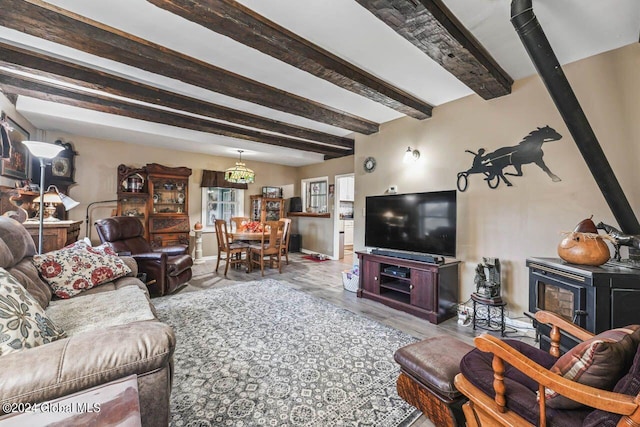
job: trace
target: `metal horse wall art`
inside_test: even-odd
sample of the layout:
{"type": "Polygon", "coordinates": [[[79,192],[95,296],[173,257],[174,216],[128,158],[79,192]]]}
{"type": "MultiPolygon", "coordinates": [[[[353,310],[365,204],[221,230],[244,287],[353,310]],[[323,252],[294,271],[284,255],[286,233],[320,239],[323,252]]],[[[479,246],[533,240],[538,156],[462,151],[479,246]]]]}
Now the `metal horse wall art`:
{"type": "Polygon", "coordinates": [[[480,148],[477,153],[470,150],[464,151],[474,155],[472,166],[465,171],[459,172],[457,176],[457,189],[463,193],[468,187],[468,176],[472,174],[482,174],[489,187],[493,189],[497,188],[501,180],[508,186],[513,185],[504,175],[523,176],[522,165],[534,163],[547,173],[554,183],[562,180],[548,168],[543,159],[544,153],[541,145],[546,142],[560,140],[563,136],[548,125],[532,131],[516,146],[503,147],[485,155],[485,148],[480,148]],[[507,166],[513,166],[516,172],[503,172],[507,166]]]}

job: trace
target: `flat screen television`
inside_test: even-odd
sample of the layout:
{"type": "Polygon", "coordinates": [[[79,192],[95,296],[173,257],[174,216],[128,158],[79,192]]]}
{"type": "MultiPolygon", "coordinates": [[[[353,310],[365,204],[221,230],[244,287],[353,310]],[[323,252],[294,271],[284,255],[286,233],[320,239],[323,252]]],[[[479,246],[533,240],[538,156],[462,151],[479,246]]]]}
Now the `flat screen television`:
{"type": "Polygon", "coordinates": [[[456,190],[393,195],[372,196],[366,197],[365,222],[365,246],[370,247],[453,257],[456,253],[456,190]]]}

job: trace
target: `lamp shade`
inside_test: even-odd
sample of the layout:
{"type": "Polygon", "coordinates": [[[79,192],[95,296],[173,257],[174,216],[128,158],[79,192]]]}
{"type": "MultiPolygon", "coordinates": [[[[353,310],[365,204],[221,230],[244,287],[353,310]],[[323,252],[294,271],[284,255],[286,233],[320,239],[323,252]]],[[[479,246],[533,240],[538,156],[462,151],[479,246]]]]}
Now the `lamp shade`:
{"type": "Polygon", "coordinates": [[[80,203],[74,200],[70,197],[62,193],[58,193],[59,197],[66,211],[68,211],[78,206],[80,203]]]}
{"type": "Polygon", "coordinates": [[[36,157],[46,159],[51,159],[57,156],[60,152],[64,150],[64,147],[48,143],[36,141],[22,141],[22,144],[26,146],[31,154],[36,157]]]}
{"type": "MultiPolygon", "coordinates": [[[[60,203],[62,202],[61,198],[57,192],[53,191],[48,191],[44,193],[43,198],[43,203],[60,203]]],[[[34,203],[39,203],[40,201],[40,195],[33,200],[34,203]]]]}
{"type": "Polygon", "coordinates": [[[243,150],[238,150],[239,154],[239,161],[235,163],[235,166],[227,169],[225,172],[225,180],[232,183],[237,183],[246,184],[255,182],[255,172],[252,170],[246,167],[242,160],[242,154],[243,150]]]}
{"type": "MultiPolygon", "coordinates": [[[[76,201],[70,197],[59,191],[55,185],[50,185],[47,190],[43,195],[43,203],[62,203],[66,211],[68,211],[78,206],[80,203],[76,201]]],[[[40,202],[40,195],[34,199],[35,204],[40,202]]]]}

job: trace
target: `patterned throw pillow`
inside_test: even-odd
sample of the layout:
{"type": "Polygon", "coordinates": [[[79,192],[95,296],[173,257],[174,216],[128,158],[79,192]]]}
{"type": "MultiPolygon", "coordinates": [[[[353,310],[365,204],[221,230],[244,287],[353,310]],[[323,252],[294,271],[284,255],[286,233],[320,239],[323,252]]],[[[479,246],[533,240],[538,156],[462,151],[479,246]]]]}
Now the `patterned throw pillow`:
{"type": "Polygon", "coordinates": [[[47,317],[44,311],[34,298],[29,294],[19,282],[4,269],[0,267],[0,356],[48,343],[66,337],[65,332],[53,324],[47,317]]]}
{"type": "Polygon", "coordinates": [[[109,242],[106,242],[98,246],[93,247],[84,240],[79,240],[68,245],[61,249],[69,250],[76,249],[86,249],[92,252],[103,255],[110,255],[117,256],[117,254],[109,242]]]}
{"type": "MultiPolygon", "coordinates": [[[[577,345],[558,359],[550,370],[570,380],[601,389],[610,391],[621,377],[627,372],[633,360],[640,338],[640,325],[632,325],[627,327],[609,330],[597,335],[592,338],[577,345]]],[[[582,405],[561,395],[550,389],[546,389],[545,394],[548,406],[557,409],[576,409],[581,407],[582,405]]]]}
{"type": "Polygon", "coordinates": [[[77,242],[62,249],[33,257],[33,262],[43,278],[51,287],[57,297],[64,298],[69,298],[91,288],[111,281],[130,273],[131,269],[118,257],[110,246],[104,245],[94,248],[83,242],[77,242]]]}

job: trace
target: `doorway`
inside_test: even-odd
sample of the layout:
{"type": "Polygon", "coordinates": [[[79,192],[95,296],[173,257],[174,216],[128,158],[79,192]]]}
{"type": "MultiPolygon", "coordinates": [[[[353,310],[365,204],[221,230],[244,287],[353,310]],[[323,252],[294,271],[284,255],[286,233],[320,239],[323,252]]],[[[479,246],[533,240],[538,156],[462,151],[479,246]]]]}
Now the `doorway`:
{"type": "Polygon", "coordinates": [[[334,227],[334,254],[337,254],[337,259],[342,259],[353,255],[354,208],[355,192],[355,181],[354,174],[335,175],[335,209],[336,215],[334,215],[335,220],[334,227]]]}

